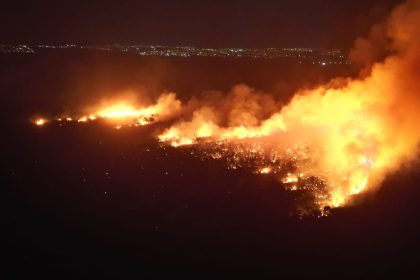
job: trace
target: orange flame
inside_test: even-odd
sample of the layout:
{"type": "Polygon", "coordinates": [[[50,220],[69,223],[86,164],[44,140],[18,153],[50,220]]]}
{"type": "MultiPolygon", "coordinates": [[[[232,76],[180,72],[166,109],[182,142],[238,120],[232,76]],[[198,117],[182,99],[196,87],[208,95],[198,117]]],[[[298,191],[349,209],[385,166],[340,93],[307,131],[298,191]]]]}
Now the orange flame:
{"type": "Polygon", "coordinates": [[[42,126],[47,123],[47,120],[42,118],[38,118],[40,119],[36,119],[34,122],[34,124],[38,126],[42,126]]]}
{"type": "MultiPolygon", "coordinates": [[[[90,121],[95,121],[99,119],[106,120],[120,128],[125,125],[129,125],[133,124],[136,126],[140,125],[141,126],[150,124],[157,121],[165,120],[173,116],[176,116],[181,110],[181,102],[176,99],[176,95],[173,93],[168,93],[160,96],[155,105],[148,106],[140,105],[129,98],[124,98],[116,100],[102,102],[100,105],[92,106],[86,109],[87,114],[74,117],[67,116],[65,117],[60,117],[56,119],[59,122],[66,120],[67,122],[71,122],[75,120],[79,123],[86,123],[90,121]]],[[[40,119],[34,124],[41,125],[46,123],[47,119],[40,119]]]]}
{"type": "MultiPolygon", "coordinates": [[[[358,78],[339,78],[313,89],[299,91],[286,106],[279,107],[271,96],[256,92],[243,84],[234,87],[231,94],[215,103],[195,101],[195,108],[183,106],[173,93],[162,95],[153,106],[144,106],[125,100],[103,103],[88,110],[88,114],[75,118],[82,122],[99,118],[110,120],[118,130],[125,124],[145,125],[155,121],[164,121],[178,116],[182,112],[186,113],[177,122],[160,133],[158,139],[175,147],[194,145],[202,146],[202,155],[215,160],[226,158],[231,169],[247,166],[253,167],[256,173],[273,174],[288,189],[295,191],[309,191],[313,194],[315,208],[322,213],[326,207],[341,207],[351,202],[354,196],[376,188],[384,179],[387,173],[394,171],[404,163],[417,158],[420,139],[418,124],[420,117],[420,70],[420,0],[408,0],[406,4],[398,6],[381,28],[390,39],[392,45],[382,47],[386,50],[392,49],[393,53],[382,62],[369,65],[358,78]]],[[[34,123],[41,126],[44,121],[34,123]]],[[[74,119],[67,116],[67,122],[74,119]]]]}
{"type": "MultiPolygon", "coordinates": [[[[417,124],[420,117],[419,109],[420,75],[419,69],[420,51],[420,1],[412,0],[396,8],[388,21],[384,24],[396,52],[381,63],[377,63],[372,66],[369,75],[355,79],[337,79],[315,89],[298,92],[290,103],[265,119],[258,116],[258,108],[263,107],[252,90],[244,86],[235,87],[232,94],[237,105],[224,111],[218,106],[204,105],[193,112],[190,120],[178,122],[157,137],[162,141],[177,146],[204,143],[220,146],[223,152],[225,142],[230,144],[229,149],[234,151],[232,156],[236,165],[239,160],[257,157],[252,151],[258,146],[257,158],[267,158],[286,155],[287,160],[293,162],[297,173],[305,174],[301,180],[297,175],[289,174],[279,180],[284,184],[292,184],[297,188],[311,177],[319,178],[322,183],[309,183],[301,187],[314,189],[317,207],[322,211],[326,206],[333,207],[342,206],[351,201],[353,196],[377,187],[387,173],[396,169],[403,163],[416,157],[420,134],[417,124]],[[301,147],[306,147],[308,153],[301,153],[301,147]]],[[[257,166],[258,173],[267,173],[268,169],[263,166],[257,166]]],[[[276,170],[281,170],[281,163],[277,162],[276,170]]],[[[228,103],[232,97],[228,97],[224,102],[228,103]]]]}

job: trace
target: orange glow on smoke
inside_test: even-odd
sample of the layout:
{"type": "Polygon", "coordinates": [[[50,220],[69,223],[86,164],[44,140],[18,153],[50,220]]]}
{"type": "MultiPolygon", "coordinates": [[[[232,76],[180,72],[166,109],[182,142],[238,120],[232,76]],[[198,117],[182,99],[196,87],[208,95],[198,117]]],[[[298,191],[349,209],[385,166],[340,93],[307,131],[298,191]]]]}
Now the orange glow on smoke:
{"type": "Polygon", "coordinates": [[[383,180],[387,174],[399,168],[401,164],[417,157],[420,134],[418,127],[420,100],[420,73],[418,69],[420,58],[420,0],[409,0],[406,4],[398,6],[384,24],[395,52],[382,62],[370,66],[370,74],[354,79],[346,78],[336,79],[325,85],[312,89],[298,92],[287,105],[280,108],[265,118],[259,116],[268,103],[261,102],[260,94],[244,86],[237,86],[222,105],[204,103],[196,108],[189,119],[181,120],[161,133],[158,137],[161,141],[176,147],[184,145],[198,144],[209,149],[207,153],[220,154],[231,159],[230,166],[235,169],[253,160],[257,173],[268,173],[266,163],[272,164],[273,174],[278,174],[280,183],[293,190],[309,190],[314,194],[316,207],[322,212],[325,207],[339,207],[351,202],[354,196],[376,188],[383,180]],[[290,162],[295,173],[287,173],[284,162],[290,162]]]}
{"type": "MultiPolygon", "coordinates": [[[[307,189],[304,179],[313,176],[323,181],[313,186],[317,206],[321,212],[326,206],[337,207],[345,205],[353,195],[360,194],[370,187],[374,187],[382,178],[384,173],[395,164],[400,156],[400,151],[392,141],[395,134],[389,131],[389,109],[393,102],[383,100],[383,90],[379,88],[372,88],[383,73],[376,69],[370,78],[363,80],[345,81],[343,87],[337,89],[326,86],[297,94],[290,103],[268,118],[260,121],[257,125],[250,125],[246,122],[235,126],[223,126],[218,123],[217,109],[200,108],[192,114],[191,120],[178,122],[158,136],[160,141],[168,143],[175,147],[203,143],[221,147],[227,142],[229,147],[227,154],[233,151],[237,163],[232,164],[234,169],[249,158],[262,157],[283,157],[285,161],[293,162],[297,174],[289,173],[278,179],[292,190],[307,189]],[[304,147],[306,152],[299,151],[304,147]]],[[[274,162],[272,167],[263,166],[268,162],[261,162],[261,166],[256,165],[257,173],[263,174],[276,173],[284,162],[274,162]]]]}

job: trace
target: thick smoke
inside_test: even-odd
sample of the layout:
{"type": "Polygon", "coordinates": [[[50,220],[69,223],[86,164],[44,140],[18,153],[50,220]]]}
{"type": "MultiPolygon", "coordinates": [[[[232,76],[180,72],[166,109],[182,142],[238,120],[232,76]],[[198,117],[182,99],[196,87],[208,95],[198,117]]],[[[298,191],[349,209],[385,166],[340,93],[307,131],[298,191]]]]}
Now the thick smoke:
{"type": "Polygon", "coordinates": [[[304,166],[296,165],[296,172],[305,178],[316,177],[322,180],[326,187],[326,194],[314,196],[320,200],[317,206],[341,206],[351,200],[352,195],[377,187],[383,180],[386,174],[396,170],[403,164],[417,157],[420,134],[418,123],[420,116],[420,0],[411,0],[397,7],[385,22],[374,26],[368,38],[357,38],[355,49],[351,53],[351,58],[357,63],[367,64],[358,79],[339,78],[317,88],[296,93],[290,103],[276,111],[276,103],[269,98],[258,94],[245,86],[238,86],[227,99],[210,104],[205,103],[194,110],[189,119],[179,121],[159,136],[162,141],[170,141],[173,145],[194,144],[200,138],[206,138],[206,141],[237,143],[240,139],[252,139],[253,144],[260,143],[259,153],[272,153],[274,147],[279,151],[305,146],[311,152],[307,155],[313,163],[304,166]],[[373,62],[388,54],[381,62],[373,62]]]}
{"type": "Polygon", "coordinates": [[[387,174],[418,157],[420,134],[418,124],[420,117],[420,0],[410,0],[396,7],[385,21],[374,26],[367,38],[358,38],[350,55],[351,59],[363,69],[358,78],[336,78],[328,83],[312,89],[298,91],[287,105],[282,106],[269,94],[256,91],[244,85],[238,85],[226,96],[213,93],[193,98],[184,105],[172,93],[162,95],[154,105],[138,104],[134,106],[124,103],[115,109],[113,103],[90,110],[100,117],[128,116],[136,119],[136,125],[148,124],[154,120],[165,121],[162,125],[170,126],[157,133],[158,140],[175,146],[194,145],[203,147],[203,155],[216,159],[229,158],[229,167],[252,166],[260,173],[274,173],[282,183],[292,190],[313,192],[313,206],[322,212],[325,207],[339,207],[351,202],[354,195],[377,188],[387,174]]]}

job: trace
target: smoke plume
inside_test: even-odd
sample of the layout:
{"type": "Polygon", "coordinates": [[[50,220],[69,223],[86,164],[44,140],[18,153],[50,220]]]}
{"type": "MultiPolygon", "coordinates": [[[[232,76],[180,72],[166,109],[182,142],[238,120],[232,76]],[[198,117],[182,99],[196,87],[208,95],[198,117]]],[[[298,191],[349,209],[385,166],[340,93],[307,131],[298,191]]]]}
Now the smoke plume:
{"type": "MultiPolygon", "coordinates": [[[[126,103],[102,105],[92,110],[94,117],[135,119],[135,124],[145,125],[155,121],[163,121],[166,127],[158,133],[157,139],[175,147],[192,145],[201,149],[203,157],[226,160],[229,168],[235,169],[240,167],[253,168],[255,172],[263,174],[271,173],[278,177],[279,183],[291,190],[312,193],[311,209],[324,213],[325,209],[343,206],[351,202],[356,195],[376,189],[388,174],[395,171],[418,156],[420,136],[419,122],[420,116],[420,0],[409,0],[403,4],[396,7],[385,21],[372,27],[370,34],[365,38],[358,38],[350,56],[354,63],[364,67],[357,78],[338,78],[312,89],[298,91],[288,104],[282,106],[270,94],[259,92],[245,85],[236,85],[227,96],[211,94],[204,97],[195,97],[185,104],[180,102],[173,93],[162,95],[154,105],[146,106],[142,104],[135,106],[126,103]]],[[[38,120],[41,126],[45,120],[38,120]]]]}
{"type": "Polygon", "coordinates": [[[190,117],[179,121],[159,135],[159,139],[170,143],[175,146],[191,144],[208,145],[212,143],[221,147],[219,150],[236,149],[235,157],[249,158],[250,153],[256,157],[273,159],[267,167],[261,166],[263,174],[275,169],[283,183],[292,183],[294,191],[300,188],[315,190],[314,201],[319,208],[343,206],[351,200],[352,196],[378,187],[388,173],[397,170],[401,165],[417,158],[420,135],[418,124],[420,117],[420,0],[411,0],[394,9],[387,21],[373,26],[368,38],[358,38],[350,57],[357,63],[365,63],[365,68],[357,79],[339,78],[313,89],[297,92],[288,105],[278,109],[277,104],[268,96],[262,95],[243,85],[237,86],[227,98],[211,104],[204,103],[193,111],[190,117]],[[285,173],[280,166],[279,158],[293,162],[293,171],[285,173]],[[374,62],[386,55],[381,62],[374,62]]]}

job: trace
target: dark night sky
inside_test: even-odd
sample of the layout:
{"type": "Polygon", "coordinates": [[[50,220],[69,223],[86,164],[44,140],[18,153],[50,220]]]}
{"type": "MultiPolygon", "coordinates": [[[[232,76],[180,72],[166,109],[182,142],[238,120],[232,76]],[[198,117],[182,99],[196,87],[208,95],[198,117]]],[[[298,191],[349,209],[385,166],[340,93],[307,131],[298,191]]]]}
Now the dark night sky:
{"type": "Polygon", "coordinates": [[[64,1],[13,1],[3,2],[0,11],[0,43],[62,43],[66,42],[85,43],[153,43],[175,45],[256,47],[274,46],[349,47],[356,36],[366,33],[370,24],[383,16],[399,0],[367,0],[361,1],[345,0],[319,0],[305,1],[301,0],[253,1],[240,0],[226,1],[213,0],[193,1],[189,0],[175,1],[152,0],[146,1],[137,0],[117,1],[95,0],[84,1],[76,0],[64,1]]]}

